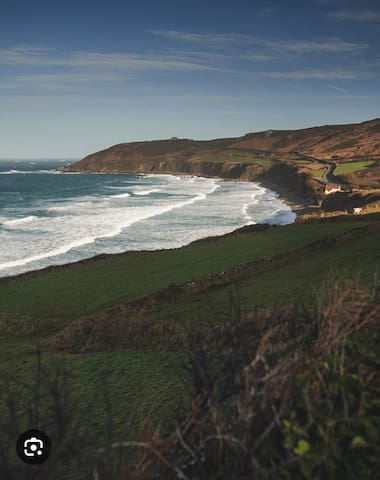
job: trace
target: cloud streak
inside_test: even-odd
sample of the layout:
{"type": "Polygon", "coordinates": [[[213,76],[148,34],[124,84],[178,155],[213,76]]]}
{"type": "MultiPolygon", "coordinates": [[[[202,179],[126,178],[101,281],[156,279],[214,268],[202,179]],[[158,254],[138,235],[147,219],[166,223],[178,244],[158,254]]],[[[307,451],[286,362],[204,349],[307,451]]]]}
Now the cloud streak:
{"type": "Polygon", "coordinates": [[[326,14],[326,16],[329,19],[341,21],[362,22],[380,22],[380,12],[378,11],[365,10],[361,11],[345,10],[339,10],[326,14]]]}
{"type": "Polygon", "coordinates": [[[175,74],[194,74],[207,72],[216,75],[232,75],[236,78],[261,77],[282,80],[363,80],[375,76],[376,65],[359,65],[351,61],[353,57],[344,55],[366,50],[369,46],[364,43],[353,43],[336,38],[318,40],[278,40],[257,38],[252,36],[231,33],[223,34],[202,34],[171,31],[160,31],[154,33],[176,41],[175,46],[161,46],[158,54],[148,53],[70,51],[66,51],[38,46],[22,46],[0,50],[0,64],[9,68],[0,85],[2,90],[59,91],[77,91],[87,87],[107,92],[109,88],[114,91],[140,79],[152,86],[160,81],[156,79],[159,74],[171,74],[169,84],[175,78],[175,74]],[[323,64],[319,59],[331,54],[340,54],[340,64],[333,70],[323,69],[323,64]],[[308,59],[302,70],[295,66],[299,58],[309,57],[311,54],[320,55],[317,62],[313,56],[312,64],[308,59]],[[214,50],[215,45],[234,46],[234,50],[214,50]],[[191,44],[192,48],[178,48],[178,39],[191,44]],[[264,66],[270,66],[263,71],[257,71],[259,65],[264,66]],[[279,60],[284,68],[279,71],[279,60]],[[313,69],[307,69],[308,65],[314,65],[313,69]]]}
{"type": "Polygon", "coordinates": [[[168,39],[190,43],[202,44],[204,47],[215,48],[235,47],[250,46],[255,45],[269,50],[275,52],[298,54],[325,53],[350,53],[359,52],[368,49],[369,45],[365,43],[357,43],[349,42],[336,38],[332,38],[320,41],[290,40],[263,39],[248,35],[232,33],[218,34],[204,34],[174,31],[164,31],[153,31],[152,33],[168,39]]]}
{"type": "Polygon", "coordinates": [[[256,72],[260,75],[274,79],[295,80],[343,80],[351,80],[368,79],[374,76],[373,72],[341,70],[301,70],[295,71],[282,72],[276,71],[256,72]]]}
{"type": "Polygon", "coordinates": [[[126,53],[103,53],[79,51],[67,52],[62,52],[58,50],[35,47],[18,47],[5,50],[0,50],[0,64],[4,64],[13,66],[56,67],[116,70],[123,71],[154,70],[179,71],[188,71],[211,70],[213,68],[205,63],[182,60],[169,55],[137,55],[126,53]]]}

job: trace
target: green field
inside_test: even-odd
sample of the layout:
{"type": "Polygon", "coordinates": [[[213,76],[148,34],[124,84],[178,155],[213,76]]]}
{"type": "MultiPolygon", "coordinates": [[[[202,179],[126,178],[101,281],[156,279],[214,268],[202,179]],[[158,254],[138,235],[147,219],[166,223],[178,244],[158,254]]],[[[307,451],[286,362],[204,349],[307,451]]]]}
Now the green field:
{"type": "Polygon", "coordinates": [[[359,162],[350,162],[339,164],[337,166],[334,172],[335,175],[341,175],[348,174],[363,170],[373,165],[375,163],[372,161],[363,161],[359,162]]]}
{"type": "Polygon", "coordinates": [[[269,168],[273,162],[269,159],[261,158],[257,157],[255,153],[240,151],[231,150],[230,152],[226,153],[211,153],[203,154],[199,157],[199,161],[206,162],[215,162],[219,163],[230,162],[238,162],[253,163],[261,166],[265,168],[269,168]]]}
{"type": "Polygon", "coordinates": [[[178,284],[190,280],[204,277],[209,274],[227,269],[235,265],[295,248],[317,239],[351,229],[357,222],[348,221],[344,222],[317,224],[298,224],[271,229],[267,232],[236,235],[228,238],[190,245],[180,249],[164,250],[156,252],[137,252],[100,258],[93,261],[75,264],[54,271],[39,273],[32,277],[0,282],[0,312],[35,319],[48,319],[50,323],[65,324],[83,315],[94,313],[141,297],[171,284],[178,284]]]}
{"type": "Polygon", "coordinates": [[[297,160],[291,160],[291,163],[299,165],[308,165],[314,163],[310,160],[304,159],[305,160],[299,159],[297,160]]]}
{"type": "Polygon", "coordinates": [[[313,178],[319,180],[324,180],[326,179],[326,175],[328,171],[328,167],[326,167],[321,169],[315,170],[313,170],[313,178]]]}
{"type": "Polygon", "coordinates": [[[43,350],[46,361],[56,360],[67,365],[73,375],[74,397],[80,411],[95,397],[95,405],[88,422],[95,433],[97,445],[101,444],[104,426],[107,420],[101,396],[96,397],[103,374],[106,376],[114,420],[113,438],[133,438],[141,427],[142,419],[151,419],[142,429],[149,432],[160,425],[162,428],[176,420],[176,411],[189,400],[178,366],[184,355],[183,346],[173,337],[172,341],[146,336],[140,344],[127,347],[129,340],[120,336],[120,345],[111,349],[104,347],[75,354],[60,350],[59,344],[52,347],[48,340],[83,316],[95,317],[121,304],[125,305],[128,313],[128,303],[165,288],[193,280],[204,282],[211,275],[222,271],[226,272],[226,284],[189,295],[182,300],[174,296],[152,309],[147,308],[144,320],[147,324],[160,325],[162,331],[178,332],[195,324],[219,324],[231,316],[229,272],[237,266],[248,275],[233,284],[238,288],[243,310],[310,300],[333,270],[338,277],[358,275],[362,284],[370,287],[379,264],[380,225],[378,214],[358,217],[345,217],[271,228],[261,232],[247,232],[196,243],[180,249],[151,252],[138,252],[104,257],[29,276],[0,281],[0,348],[1,370],[9,372],[20,381],[27,382],[31,378],[35,362],[34,352],[37,346],[43,350]],[[354,230],[367,225],[372,229],[367,232],[354,230]],[[255,260],[260,267],[255,270],[255,260]]]}

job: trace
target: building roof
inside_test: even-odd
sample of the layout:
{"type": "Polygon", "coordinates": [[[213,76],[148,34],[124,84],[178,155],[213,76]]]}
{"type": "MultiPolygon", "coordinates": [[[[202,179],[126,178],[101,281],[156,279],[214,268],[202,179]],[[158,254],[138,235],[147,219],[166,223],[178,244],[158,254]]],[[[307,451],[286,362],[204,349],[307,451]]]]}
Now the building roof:
{"type": "Polygon", "coordinates": [[[340,188],[341,188],[339,184],[329,184],[325,186],[325,191],[340,190],[340,188]]]}

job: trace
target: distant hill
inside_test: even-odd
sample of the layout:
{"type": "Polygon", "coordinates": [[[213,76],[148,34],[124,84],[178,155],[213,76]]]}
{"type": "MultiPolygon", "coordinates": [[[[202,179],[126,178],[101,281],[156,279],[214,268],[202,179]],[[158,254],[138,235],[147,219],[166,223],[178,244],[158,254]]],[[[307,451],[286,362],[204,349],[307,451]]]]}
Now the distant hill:
{"type": "Polygon", "coordinates": [[[164,140],[122,143],[89,155],[75,164],[65,167],[64,171],[100,172],[119,173],[117,172],[185,174],[252,181],[259,181],[270,188],[275,187],[278,192],[278,187],[287,189],[293,193],[315,202],[324,197],[323,181],[339,181],[355,188],[379,189],[380,183],[380,118],[358,124],[322,126],[298,130],[271,130],[255,133],[250,133],[242,137],[202,141],[175,138],[164,140]],[[351,162],[346,168],[338,171],[339,178],[333,178],[333,173],[336,164],[351,162]]]}
{"type": "Polygon", "coordinates": [[[246,148],[279,153],[296,153],[302,155],[324,160],[341,160],[380,157],[380,118],[358,124],[336,125],[330,125],[297,130],[269,130],[262,132],[249,134],[233,143],[229,148],[246,148]]]}
{"type": "MultiPolygon", "coordinates": [[[[250,133],[240,138],[230,138],[202,141],[175,138],[167,140],[123,143],[89,155],[80,161],[67,168],[68,171],[158,171],[157,162],[174,161],[211,162],[250,163],[255,159],[246,157],[248,152],[257,159],[262,158],[290,160],[295,159],[310,158],[318,160],[346,161],[350,159],[371,159],[380,157],[380,118],[371,121],[355,124],[322,126],[298,130],[271,130],[255,133],[250,133]]],[[[181,166],[174,163],[165,167],[170,170],[178,168],[182,170],[181,166]]]]}

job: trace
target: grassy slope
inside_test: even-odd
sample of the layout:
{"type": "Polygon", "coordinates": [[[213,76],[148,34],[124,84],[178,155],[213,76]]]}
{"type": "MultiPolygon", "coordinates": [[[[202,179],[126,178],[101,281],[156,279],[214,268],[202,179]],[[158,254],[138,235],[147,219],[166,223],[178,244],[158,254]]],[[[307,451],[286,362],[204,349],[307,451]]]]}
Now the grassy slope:
{"type": "Polygon", "coordinates": [[[313,178],[319,180],[325,180],[326,178],[326,174],[328,170],[327,166],[326,168],[324,168],[316,170],[313,171],[313,178]]]}
{"type": "Polygon", "coordinates": [[[265,168],[269,168],[273,162],[269,159],[264,158],[260,158],[256,153],[252,152],[248,152],[236,150],[232,150],[224,153],[211,153],[199,154],[198,161],[211,162],[235,162],[254,163],[259,165],[265,168]]]}
{"type": "Polygon", "coordinates": [[[101,259],[90,262],[72,265],[62,269],[38,274],[34,277],[0,283],[0,311],[34,318],[44,317],[66,322],[85,314],[93,313],[105,308],[137,298],[174,283],[181,283],[191,279],[200,278],[214,272],[225,270],[234,265],[294,248],[323,237],[350,229],[366,221],[362,216],[361,221],[348,219],[344,222],[305,225],[299,224],[273,229],[266,232],[251,234],[243,234],[220,240],[190,246],[180,249],[166,250],[155,252],[142,252],[108,257],[106,261],[101,259]]]}
{"type": "MultiPolygon", "coordinates": [[[[322,282],[327,280],[328,276],[336,274],[340,277],[357,275],[364,286],[370,287],[373,283],[376,268],[380,267],[379,247],[380,241],[380,230],[363,237],[346,242],[342,245],[323,251],[317,251],[296,262],[270,269],[237,284],[242,305],[248,311],[256,307],[264,307],[270,305],[279,305],[290,304],[295,300],[308,302],[318,290],[322,282]]],[[[229,294],[230,286],[194,296],[189,300],[178,305],[172,304],[163,311],[151,315],[152,321],[160,321],[173,322],[178,319],[194,321],[207,321],[210,317],[215,321],[222,321],[230,315],[229,301],[229,294]]]]}
{"type": "Polygon", "coordinates": [[[342,175],[347,174],[366,169],[374,163],[373,161],[363,161],[359,162],[349,162],[338,164],[335,170],[335,175],[342,175]]]}
{"type": "MultiPolygon", "coordinates": [[[[248,233],[198,244],[175,250],[121,255],[72,266],[0,284],[0,312],[28,316],[27,325],[33,325],[40,316],[46,317],[45,325],[56,317],[60,324],[66,324],[78,316],[138,297],[168,285],[222,270],[236,264],[286,251],[322,238],[374,221],[373,217],[346,217],[341,221],[331,220],[313,224],[299,224],[276,228],[260,233],[248,233]]],[[[107,371],[110,397],[114,413],[117,434],[123,434],[124,438],[133,437],[142,417],[151,417],[154,426],[169,421],[185,394],[181,381],[172,368],[179,354],[163,347],[157,350],[139,348],[76,355],[47,352],[46,358],[54,358],[58,355],[61,361],[65,360],[75,375],[77,401],[83,406],[93,397],[101,372],[107,371]]],[[[380,231],[371,233],[326,250],[318,250],[288,264],[268,269],[240,283],[239,288],[243,306],[249,308],[258,305],[283,304],[308,295],[326,276],[333,266],[339,271],[361,272],[366,283],[370,283],[379,258],[380,231]]],[[[218,321],[229,315],[228,288],[220,289],[197,295],[186,301],[167,305],[162,311],[151,314],[151,320],[164,322],[197,321],[218,321]]],[[[43,327],[38,336],[30,337],[27,330],[10,333],[3,330],[0,339],[0,359],[2,368],[14,373],[22,380],[29,379],[34,363],[32,352],[39,337],[49,334],[49,328],[43,327]]],[[[100,398],[91,423],[101,437],[106,419],[100,398]]]]}

